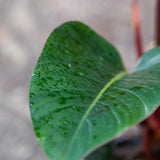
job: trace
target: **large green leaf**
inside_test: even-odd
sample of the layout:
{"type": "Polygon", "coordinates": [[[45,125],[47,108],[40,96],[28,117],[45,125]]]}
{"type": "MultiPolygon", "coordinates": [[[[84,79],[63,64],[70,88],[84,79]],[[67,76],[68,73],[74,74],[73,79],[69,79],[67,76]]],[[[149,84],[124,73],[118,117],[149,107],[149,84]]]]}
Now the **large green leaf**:
{"type": "Polygon", "coordinates": [[[39,141],[41,145],[51,160],[77,160],[90,152],[99,146],[109,141],[121,133],[134,124],[142,120],[151,114],[157,107],[160,103],[160,48],[157,48],[145,54],[139,62],[134,72],[130,74],[126,74],[123,64],[117,51],[111,44],[107,42],[87,26],[79,22],[69,22],[62,25],[53,31],[47,41],[33,73],[30,86],[30,107],[34,128],[39,141]]]}

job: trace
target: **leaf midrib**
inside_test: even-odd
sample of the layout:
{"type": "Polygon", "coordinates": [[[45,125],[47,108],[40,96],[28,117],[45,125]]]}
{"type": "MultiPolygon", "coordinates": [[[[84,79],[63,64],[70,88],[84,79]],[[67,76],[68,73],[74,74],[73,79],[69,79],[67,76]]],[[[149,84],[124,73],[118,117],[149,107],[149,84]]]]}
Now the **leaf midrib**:
{"type": "Polygon", "coordinates": [[[125,71],[123,71],[119,73],[110,80],[102,89],[98,94],[94,100],[89,107],[87,111],[82,118],[78,126],[72,139],[69,146],[68,151],[69,151],[75,138],[83,123],[86,118],[91,110],[94,106],[96,103],[101,97],[107,89],[117,81],[127,74],[127,72],[125,71]]]}

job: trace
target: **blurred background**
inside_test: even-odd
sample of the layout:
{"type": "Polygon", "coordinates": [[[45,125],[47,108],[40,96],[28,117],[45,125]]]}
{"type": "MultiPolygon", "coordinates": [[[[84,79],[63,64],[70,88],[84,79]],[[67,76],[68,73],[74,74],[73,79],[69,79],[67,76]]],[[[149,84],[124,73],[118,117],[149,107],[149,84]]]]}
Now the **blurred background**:
{"type": "MultiPolygon", "coordinates": [[[[28,99],[29,85],[32,72],[47,38],[54,28],[67,21],[76,20],[84,22],[106,39],[115,45],[120,52],[126,67],[131,72],[136,62],[136,51],[134,47],[134,42],[132,20],[131,0],[0,0],[0,160],[49,160],[40,147],[35,137],[30,116],[28,99]]],[[[145,51],[153,44],[155,38],[154,31],[155,27],[154,23],[155,19],[155,0],[139,0],[141,19],[141,24],[145,51]]]]}

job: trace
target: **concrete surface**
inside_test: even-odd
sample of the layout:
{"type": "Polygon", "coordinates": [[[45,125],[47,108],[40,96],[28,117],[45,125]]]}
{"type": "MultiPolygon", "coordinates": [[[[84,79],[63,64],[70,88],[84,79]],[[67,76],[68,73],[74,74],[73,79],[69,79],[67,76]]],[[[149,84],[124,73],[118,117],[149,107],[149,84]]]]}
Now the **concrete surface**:
{"type": "MultiPolygon", "coordinates": [[[[47,160],[47,157],[40,147],[33,132],[32,124],[29,111],[28,98],[29,83],[31,74],[45,42],[50,33],[54,28],[63,23],[70,20],[76,20],[84,22],[90,26],[101,35],[115,45],[119,50],[125,62],[127,69],[131,71],[136,61],[133,37],[133,32],[131,18],[131,0],[0,0],[0,160],[47,160]]],[[[154,39],[154,20],[155,0],[140,0],[141,17],[143,32],[144,46],[146,50],[148,46],[154,39]]]]}

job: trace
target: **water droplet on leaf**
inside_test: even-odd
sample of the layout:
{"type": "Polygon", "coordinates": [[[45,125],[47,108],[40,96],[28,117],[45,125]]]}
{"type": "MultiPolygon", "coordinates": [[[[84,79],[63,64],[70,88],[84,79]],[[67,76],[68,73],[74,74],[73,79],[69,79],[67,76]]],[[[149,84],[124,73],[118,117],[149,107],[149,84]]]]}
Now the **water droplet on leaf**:
{"type": "Polygon", "coordinates": [[[73,107],[74,108],[76,108],[75,104],[73,107]]]}
{"type": "Polygon", "coordinates": [[[103,59],[104,58],[100,56],[99,58],[102,62],[103,59]]]}
{"type": "Polygon", "coordinates": [[[80,72],[79,73],[80,76],[84,76],[84,73],[80,72]]]}
{"type": "Polygon", "coordinates": [[[32,98],[36,95],[34,93],[30,93],[30,98],[32,98]]]}
{"type": "Polygon", "coordinates": [[[32,102],[30,102],[30,106],[33,106],[34,103],[32,102]]]}

